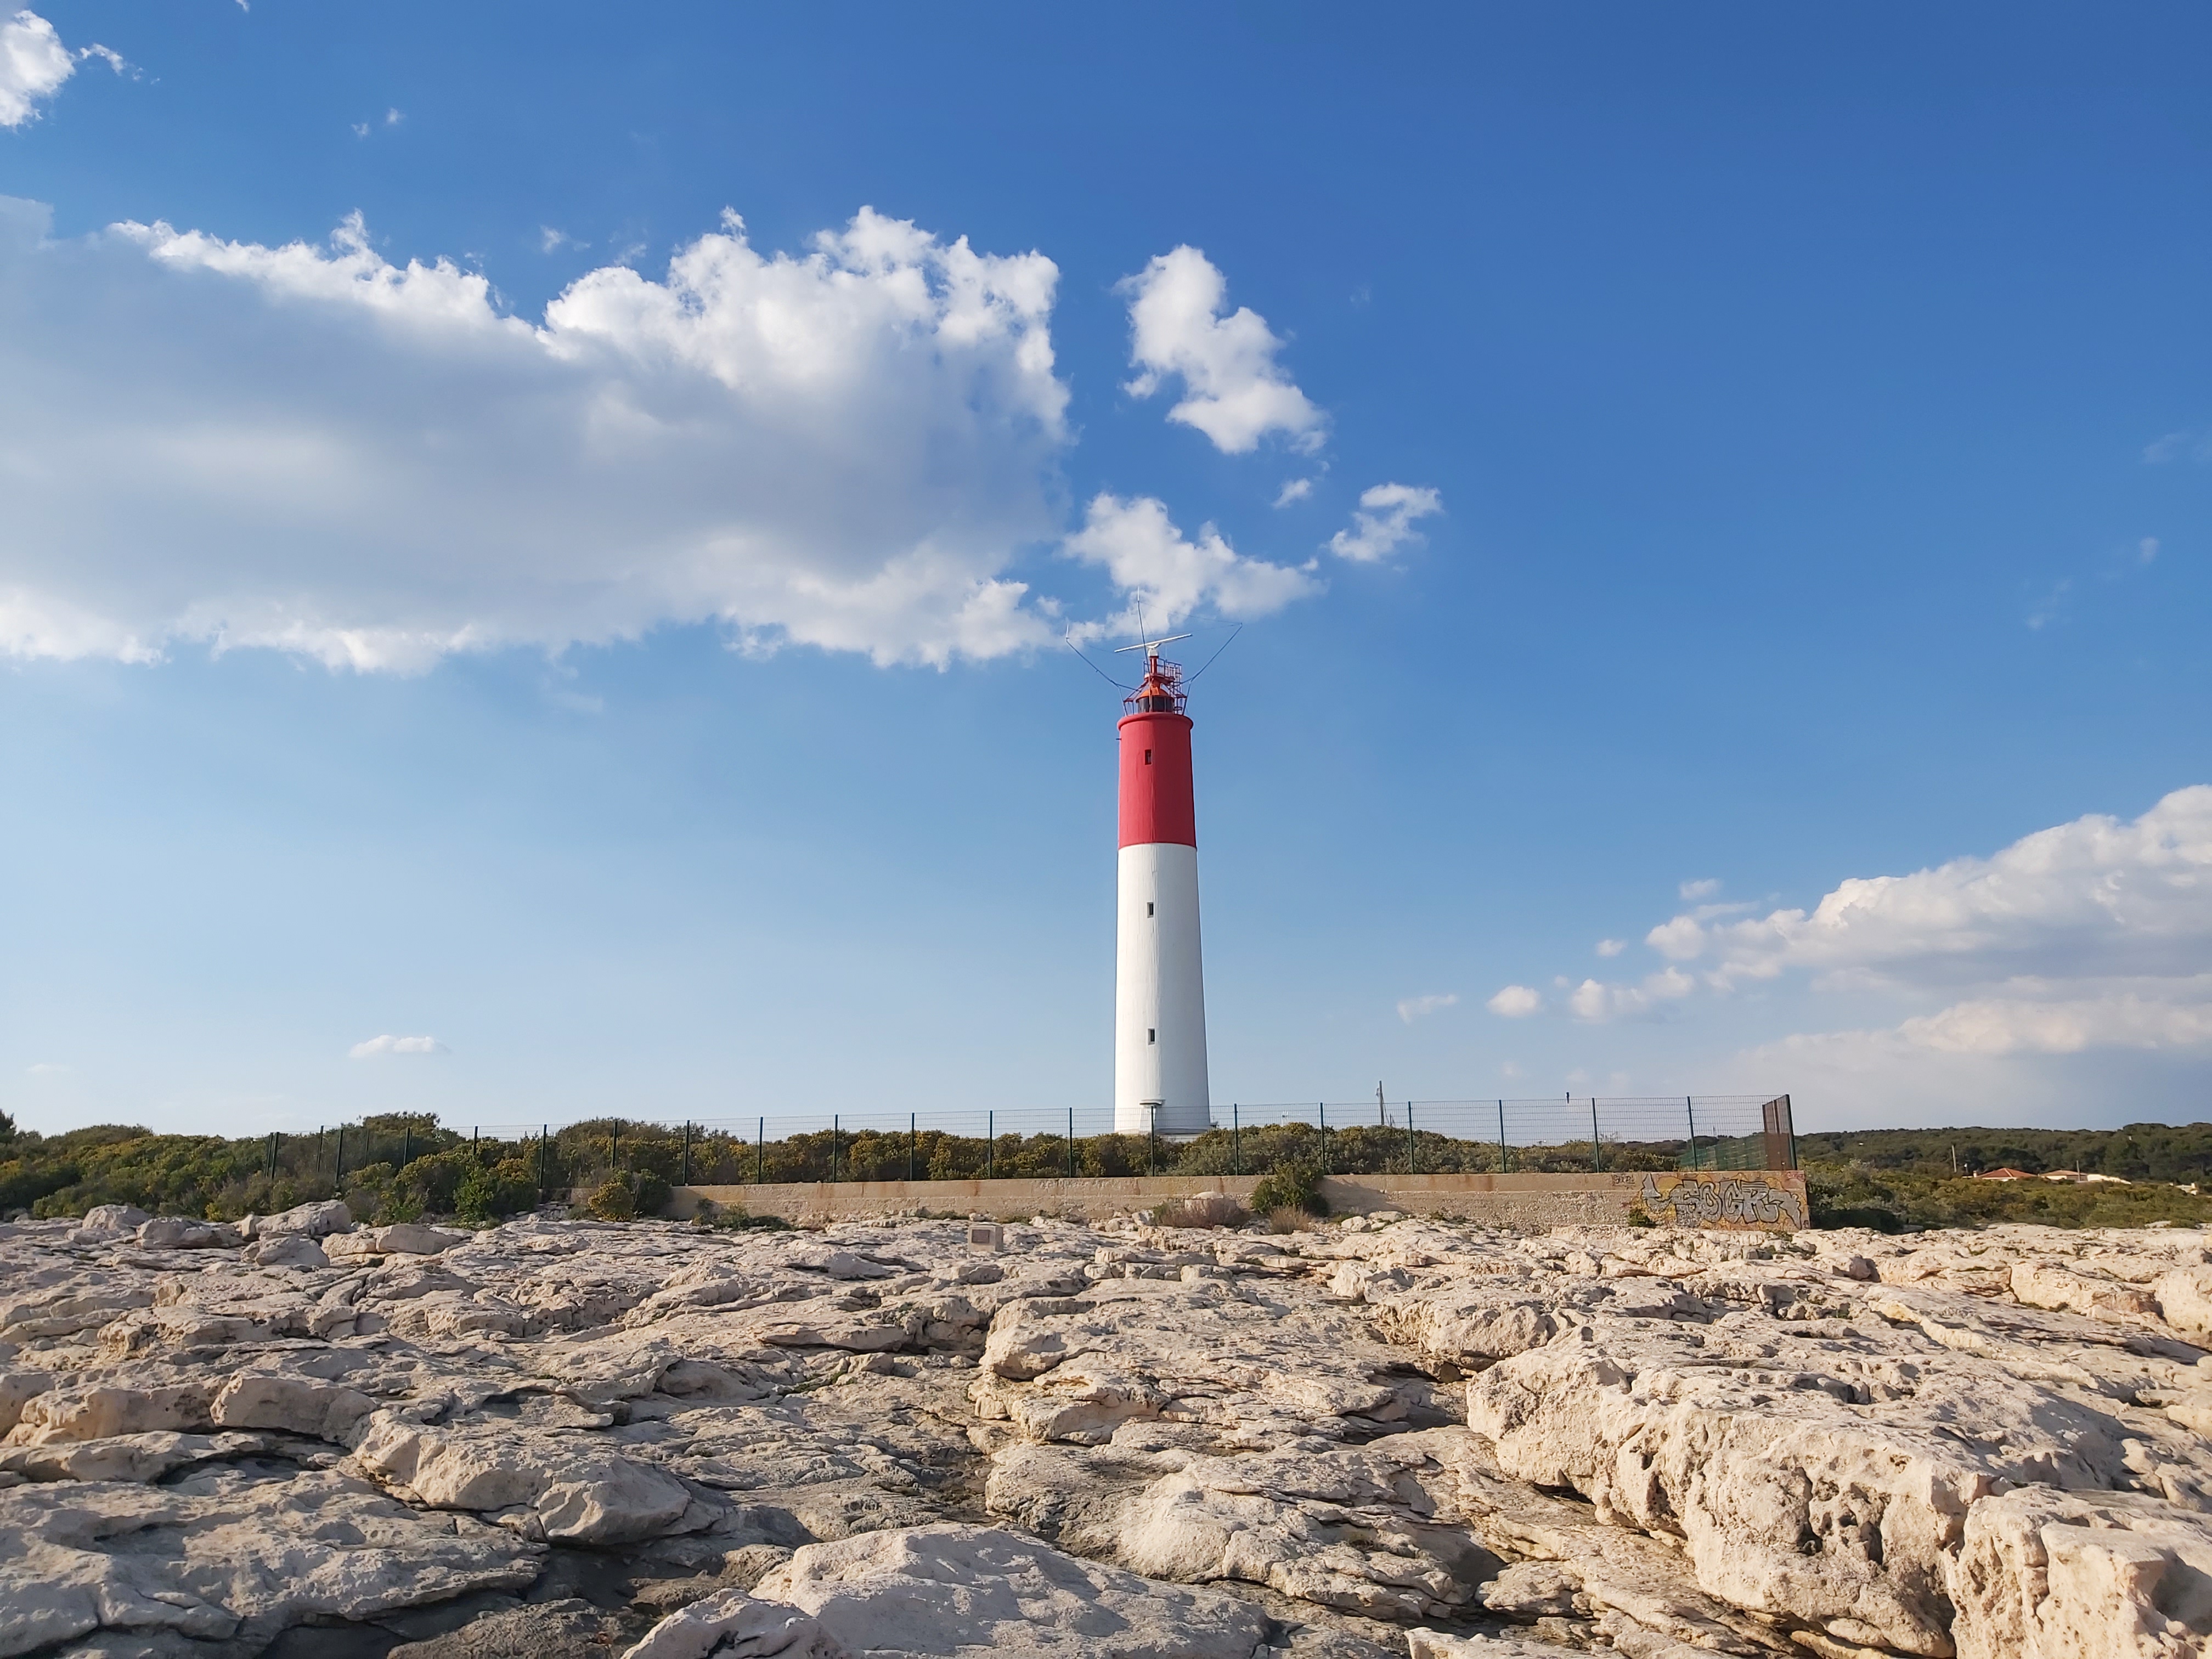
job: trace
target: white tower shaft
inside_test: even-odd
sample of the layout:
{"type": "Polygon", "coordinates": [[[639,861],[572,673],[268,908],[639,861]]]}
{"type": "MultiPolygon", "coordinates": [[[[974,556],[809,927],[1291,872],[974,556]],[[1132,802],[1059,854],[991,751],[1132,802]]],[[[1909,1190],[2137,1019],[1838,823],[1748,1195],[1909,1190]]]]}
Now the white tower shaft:
{"type": "Polygon", "coordinates": [[[1115,1120],[1117,1133],[1199,1133],[1210,1127],[1210,1099],[1203,988],[1196,848],[1171,842],[1125,846],[1119,851],[1115,1120]]]}

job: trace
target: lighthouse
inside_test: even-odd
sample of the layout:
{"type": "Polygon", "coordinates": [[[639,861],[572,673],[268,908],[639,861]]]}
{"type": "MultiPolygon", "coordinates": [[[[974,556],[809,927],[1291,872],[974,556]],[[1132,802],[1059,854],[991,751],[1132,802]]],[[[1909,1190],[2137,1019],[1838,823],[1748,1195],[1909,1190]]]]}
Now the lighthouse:
{"type": "Polygon", "coordinates": [[[1146,672],[1119,722],[1119,828],[1115,1092],[1115,1129],[1122,1133],[1198,1134],[1210,1127],[1210,1105],[1200,940],[1191,737],[1180,667],[1160,658],[1159,648],[1182,635],[1123,648],[1145,652],[1146,672]]]}

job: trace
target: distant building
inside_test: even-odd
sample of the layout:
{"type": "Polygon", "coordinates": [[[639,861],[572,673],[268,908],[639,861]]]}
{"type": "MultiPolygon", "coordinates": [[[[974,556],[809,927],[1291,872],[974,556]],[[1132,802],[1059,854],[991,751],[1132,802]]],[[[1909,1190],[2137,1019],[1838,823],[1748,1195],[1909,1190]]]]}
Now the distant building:
{"type": "Polygon", "coordinates": [[[2047,1181],[2081,1184],[2098,1183],[2112,1184],[2133,1184],[2124,1178],[2099,1173],[2082,1172],[2072,1170],[2057,1170],[2045,1173],[2043,1177],[2047,1181]]]}
{"type": "Polygon", "coordinates": [[[2027,1180],[2036,1178],[2031,1173],[2014,1168],[2006,1167],[1978,1173],[1976,1178],[2002,1181],[2027,1180]]]}

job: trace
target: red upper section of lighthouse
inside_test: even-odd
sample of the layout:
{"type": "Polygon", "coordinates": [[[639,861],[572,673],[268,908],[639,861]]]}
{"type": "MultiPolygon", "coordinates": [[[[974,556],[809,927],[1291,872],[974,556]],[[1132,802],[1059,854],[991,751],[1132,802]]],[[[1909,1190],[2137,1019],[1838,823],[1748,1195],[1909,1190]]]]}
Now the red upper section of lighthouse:
{"type": "Polygon", "coordinates": [[[1145,680],[1124,705],[1130,710],[1120,721],[1119,845],[1124,847],[1164,842],[1195,846],[1194,803],[1191,751],[1192,721],[1182,712],[1185,703],[1177,666],[1149,653],[1145,680]]]}

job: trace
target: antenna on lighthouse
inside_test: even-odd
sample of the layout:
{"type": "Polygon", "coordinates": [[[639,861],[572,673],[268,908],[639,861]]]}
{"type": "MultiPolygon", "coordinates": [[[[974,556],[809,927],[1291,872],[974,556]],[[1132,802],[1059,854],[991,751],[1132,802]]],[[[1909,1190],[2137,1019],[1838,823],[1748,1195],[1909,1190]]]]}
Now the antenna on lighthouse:
{"type": "Polygon", "coordinates": [[[1168,643],[1194,637],[1194,634],[1184,633],[1163,636],[1157,639],[1141,640],[1138,642],[1115,649],[1115,654],[1143,649],[1149,655],[1157,655],[1159,647],[1168,643]]]}

